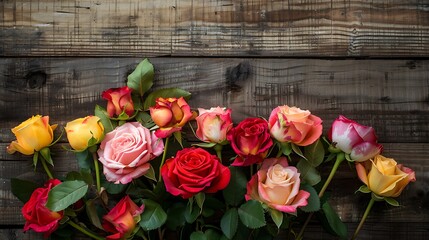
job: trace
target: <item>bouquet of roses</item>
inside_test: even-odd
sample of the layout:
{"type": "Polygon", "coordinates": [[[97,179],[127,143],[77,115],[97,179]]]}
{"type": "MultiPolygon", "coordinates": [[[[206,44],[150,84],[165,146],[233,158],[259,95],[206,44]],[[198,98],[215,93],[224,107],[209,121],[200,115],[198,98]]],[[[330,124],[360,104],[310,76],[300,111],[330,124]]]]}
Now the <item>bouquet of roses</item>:
{"type": "Polygon", "coordinates": [[[21,211],[25,220],[24,230],[33,230],[53,239],[73,239],[72,227],[93,239],[271,239],[281,233],[292,239],[302,239],[307,225],[315,213],[328,232],[347,239],[347,229],[329,203],[329,199],[324,195],[341,162],[349,162],[356,170],[359,178],[364,184],[358,191],[371,194],[369,204],[353,237],[357,235],[375,201],[385,201],[394,206],[400,205],[393,198],[399,196],[408,183],[415,180],[414,171],[380,154],[383,148],[377,141],[374,129],[340,116],[333,123],[326,138],[322,136],[322,120],[309,111],[285,105],[274,108],[267,120],[259,117],[249,117],[235,125],[231,119],[232,109],[220,107],[192,109],[188,104],[191,93],[177,88],[152,90],[154,71],[153,65],[145,58],[128,77],[127,86],[105,90],[101,95],[107,102],[107,107],[95,106],[95,114],[68,122],[64,129],[69,144],[62,150],[74,152],[79,168],[62,176],[55,176],[52,170],[55,164],[50,150],[62,138],[53,134],[58,125],[50,125],[48,116],[35,115],[11,130],[17,137],[6,150],[12,155],[15,151],[32,156],[34,167],[41,165],[49,178],[43,186],[21,179],[12,179],[12,192],[25,203],[21,211]],[[323,165],[331,166],[329,176],[324,181],[319,171],[323,165]]]}

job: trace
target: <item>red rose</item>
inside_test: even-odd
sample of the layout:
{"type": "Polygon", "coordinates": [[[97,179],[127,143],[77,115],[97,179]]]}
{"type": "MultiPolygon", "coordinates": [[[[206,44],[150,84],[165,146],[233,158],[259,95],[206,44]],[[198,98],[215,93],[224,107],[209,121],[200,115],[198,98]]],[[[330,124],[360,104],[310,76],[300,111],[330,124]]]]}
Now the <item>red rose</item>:
{"type": "Polygon", "coordinates": [[[269,149],[273,144],[269,131],[268,127],[268,123],[264,119],[258,118],[247,118],[241,122],[234,128],[228,132],[227,139],[230,143],[234,151],[238,155],[234,161],[231,165],[236,166],[248,166],[255,163],[260,163],[265,158],[268,153],[269,149]]]}
{"type": "Polygon", "coordinates": [[[131,97],[132,89],[127,86],[125,86],[121,88],[112,88],[102,92],[102,98],[108,101],[107,106],[107,111],[110,117],[118,116],[124,111],[128,116],[132,116],[134,113],[134,105],[131,97]]]}
{"type": "Polygon", "coordinates": [[[225,188],[229,184],[230,178],[230,170],[222,164],[216,156],[211,154],[205,150],[200,148],[186,148],[177,152],[176,156],[166,161],[161,170],[162,177],[167,191],[175,196],[179,195],[185,199],[189,198],[201,192],[210,193],[214,193],[225,188]]]}
{"type": "Polygon", "coordinates": [[[24,231],[32,229],[36,232],[44,233],[44,237],[47,238],[53,232],[57,229],[59,225],[59,221],[63,216],[63,211],[58,212],[54,212],[47,208],[45,205],[47,201],[49,191],[55,186],[61,183],[61,181],[57,179],[48,180],[44,187],[35,189],[32,194],[28,202],[24,205],[22,209],[22,213],[26,221],[24,227],[24,231]]]}
{"type": "Polygon", "coordinates": [[[111,209],[107,215],[103,216],[103,221],[102,225],[105,230],[113,234],[106,237],[107,240],[125,239],[130,236],[135,227],[137,223],[135,217],[141,214],[144,209],[144,205],[138,207],[127,195],[119,201],[114,208],[111,209]]]}

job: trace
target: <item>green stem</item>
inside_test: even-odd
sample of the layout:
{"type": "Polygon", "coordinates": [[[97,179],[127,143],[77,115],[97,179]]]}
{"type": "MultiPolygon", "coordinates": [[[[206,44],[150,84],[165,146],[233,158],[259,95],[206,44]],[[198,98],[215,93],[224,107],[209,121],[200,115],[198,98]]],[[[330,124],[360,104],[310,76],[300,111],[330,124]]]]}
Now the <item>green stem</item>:
{"type": "Polygon", "coordinates": [[[222,162],[222,150],[223,146],[220,144],[216,144],[214,147],[214,149],[216,152],[218,159],[219,157],[220,162],[222,162]]]}
{"type": "Polygon", "coordinates": [[[160,166],[159,167],[159,176],[158,181],[161,181],[162,176],[161,175],[161,171],[162,167],[164,164],[167,152],[169,140],[169,137],[167,137],[165,143],[163,154],[160,166]]]}
{"type": "Polygon", "coordinates": [[[333,167],[331,170],[330,174],[328,177],[321,190],[319,193],[319,197],[322,197],[327,188],[334,176],[338,168],[342,161],[346,160],[345,159],[344,153],[341,153],[337,154],[337,157],[333,167]]]}
{"type": "Polygon", "coordinates": [[[41,162],[43,167],[46,173],[49,178],[50,179],[54,179],[54,178],[48,167],[46,163],[46,161],[43,157],[42,155],[41,162]]]}
{"type": "Polygon", "coordinates": [[[101,188],[100,173],[98,161],[98,157],[96,153],[97,152],[92,152],[92,155],[94,163],[96,177],[96,181],[97,193],[100,194],[101,190],[101,188]]]}
{"type": "Polygon", "coordinates": [[[369,202],[362,218],[352,238],[352,240],[356,239],[357,236],[365,221],[367,217],[368,216],[371,209],[375,202],[375,201],[372,197],[370,201],[371,202],[369,202]]]}
{"type": "MultiPolygon", "coordinates": [[[[318,195],[320,199],[324,194],[324,193],[329,185],[335,174],[340,164],[344,161],[345,157],[344,153],[338,153],[337,156],[336,160],[333,167],[332,168],[330,173],[321,190],[318,195]]],[[[310,213],[307,218],[302,227],[296,239],[299,240],[303,238],[303,235],[306,227],[310,221],[313,215],[313,213],[310,213]]]]}
{"type": "Polygon", "coordinates": [[[77,224],[72,221],[68,221],[67,223],[84,234],[94,239],[99,240],[104,240],[105,238],[100,237],[91,232],[85,228],[84,228],[77,224]]]}

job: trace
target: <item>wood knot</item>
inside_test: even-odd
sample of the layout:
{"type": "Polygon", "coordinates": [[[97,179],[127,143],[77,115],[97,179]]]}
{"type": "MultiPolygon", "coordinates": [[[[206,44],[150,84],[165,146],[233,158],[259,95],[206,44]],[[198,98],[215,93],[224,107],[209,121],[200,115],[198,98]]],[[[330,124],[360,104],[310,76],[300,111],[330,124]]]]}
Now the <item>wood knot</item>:
{"type": "Polygon", "coordinates": [[[240,91],[241,87],[238,83],[247,80],[251,73],[251,67],[249,63],[247,62],[242,62],[237,65],[238,66],[232,67],[228,67],[226,71],[226,77],[228,88],[232,91],[240,91]]]}
{"type": "Polygon", "coordinates": [[[42,87],[46,84],[47,75],[45,72],[39,71],[35,71],[37,72],[31,72],[29,73],[25,76],[26,82],[27,87],[31,89],[41,88],[42,87]]]}

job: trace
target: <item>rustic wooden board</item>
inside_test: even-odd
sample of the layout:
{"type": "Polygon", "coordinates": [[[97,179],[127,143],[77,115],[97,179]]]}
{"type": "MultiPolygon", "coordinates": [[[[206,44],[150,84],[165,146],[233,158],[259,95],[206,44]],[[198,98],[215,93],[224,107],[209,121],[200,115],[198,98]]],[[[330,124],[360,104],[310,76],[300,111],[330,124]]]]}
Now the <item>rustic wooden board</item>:
{"type": "Polygon", "coordinates": [[[0,2],[0,55],[5,56],[157,56],[355,56],[363,57],[368,56],[429,56],[429,9],[426,1],[417,0],[403,1],[345,1],[341,0],[323,1],[303,1],[259,0],[255,1],[225,0],[196,1],[192,0],[140,0],[118,1],[114,0],[102,1],[76,0],[18,1],[6,0],[0,2]]]}
{"type": "MultiPolygon", "coordinates": [[[[151,58],[156,70],[154,88],[179,87],[189,91],[193,94],[190,104],[193,108],[202,107],[225,106],[233,109],[233,120],[237,122],[251,116],[261,116],[267,118],[274,107],[285,104],[310,110],[324,120],[325,132],[340,113],[365,125],[374,126],[381,142],[428,142],[429,136],[429,83],[428,78],[429,60],[346,60],[215,58],[151,58]]],[[[14,138],[9,129],[35,114],[49,115],[52,123],[59,123],[62,127],[67,122],[77,118],[92,114],[95,104],[106,106],[105,101],[100,96],[103,90],[124,85],[127,77],[141,59],[137,58],[2,58],[0,64],[0,141],[9,142],[14,138]]]]}

